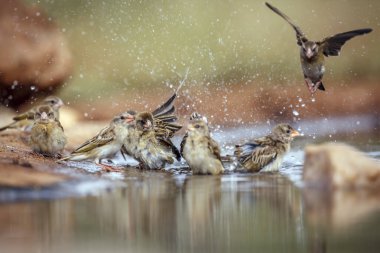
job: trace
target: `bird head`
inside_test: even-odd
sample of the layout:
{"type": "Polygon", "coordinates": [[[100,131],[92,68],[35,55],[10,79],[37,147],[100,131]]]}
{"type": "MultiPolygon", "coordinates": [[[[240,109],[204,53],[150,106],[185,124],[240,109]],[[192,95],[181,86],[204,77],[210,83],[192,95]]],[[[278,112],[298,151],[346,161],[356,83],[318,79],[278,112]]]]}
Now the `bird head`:
{"type": "Polygon", "coordinates": [[[317,43],[312,41],[307,41],[303,43],[302,42],[301,49],[301,55],[306,58],[309,59],[311,59],[317,55],[318,53],[319,48],[317,43]]]}
{"type": "Polygon", "coordinates": [[[136,115],[135,120],[137,129],[144,132],[153,129],[154,124],[154,120],[152,114],[147,112],[143,112],[136,115]]]}
{"type": "Polygon", "coordinates": [[[132,125],[134,123],[135,119],[135,117],[136,113],[133,111],[129,111],[122,113],[114,117],[112,121],[115,124],[121,124],[132,125]]]}
{"type": "Polygon", "coordinates": [[[129,111],[122,113],[120,116],[121,120],[122,120],[129,125],[133,123],[134,123],[135,119],[136,113],[135,111],[129,111]]]}
{"type": "Polygon", "coordinates": [[[190,121],[199,120],[203,120],[207,125],[208,119],[204,116],[203,116],[197,112],[193,112],[190,116],[190,121]]]}
{"type": "Polygon", "coordinates": [[[209,130],[206,122],[202,119],[197,119],[199,120],[195,120],[188,125],[188,127],[187,127],[190,134],[194,133],[197,134],[204,135],[208,136],[209,134],[209,130]]]}
{"type": "Polygon", "coordinates": [[[53,109],[49,106],[40,106],[37,110],[34,116],[35,121],[37,121],[43,123],[47,123],[50,121],[54,121],[55,119],[55,115],[53,109]]]}
{"type": "Polygon", "coordinates": [[[54,96],[50,96],[44,99],[44,104],[50,106],[55,110],[57,110],[64,105],[63,101],[58,97],[54,96]]]}
{"type": "Polygon", "coordinates": [[[285,124],[283,123],[278,125],[273,128],[272,132],[276,137],[280,139],[288,142],[293,140],[295,137],[300,135],[300,133],[288,124],[285,124]]]}

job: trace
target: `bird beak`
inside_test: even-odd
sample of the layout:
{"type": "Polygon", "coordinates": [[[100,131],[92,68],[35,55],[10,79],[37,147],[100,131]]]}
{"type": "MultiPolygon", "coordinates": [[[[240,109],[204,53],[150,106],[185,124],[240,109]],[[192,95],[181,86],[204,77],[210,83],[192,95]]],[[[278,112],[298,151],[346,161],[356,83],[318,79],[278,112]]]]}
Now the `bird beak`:
{"type": "Polygon", "coordinates": [[[41,115],[41,120],[48,120],[48,116],[46,112],[42,112],[41,115]]]}
{"type": "Polygon", "coordinates": [[[146,130],[150,129],[152,125],[151,121],[148,120],[143,126],[145,130],[146,130]]]}
{"type": "Polygon", "coordinates": [[[58,104],[57,102],[57,107],[59,108],[63,106],[64,104],[62,100],[59,100],[58,104]]]}
{"type": "Polygon", "coordinates": [[[136,118],[132,115],[128,115],[125,119],[126,124],[127,123],[130,123],[134,121],[135,119],[136,118]]]}
{"type": "Polygon", "coordinates": [[[313,52],[309,47],[306,52],[306,56],[308,59],[312,58],[314,54],[313,53],[313,52]]]}
{"type": "Polygon", "coordinates": [[[291,133],[291,137],[301,136],[300,135],[300,134],[297,130],[293,130],[291,133]]]}
{"type": "Polygon", "coordinates": [[[190,123],[187,127],[188,132],[189,131],[193,131],[195,129],[193,125],[191,124],[190,123]]]}

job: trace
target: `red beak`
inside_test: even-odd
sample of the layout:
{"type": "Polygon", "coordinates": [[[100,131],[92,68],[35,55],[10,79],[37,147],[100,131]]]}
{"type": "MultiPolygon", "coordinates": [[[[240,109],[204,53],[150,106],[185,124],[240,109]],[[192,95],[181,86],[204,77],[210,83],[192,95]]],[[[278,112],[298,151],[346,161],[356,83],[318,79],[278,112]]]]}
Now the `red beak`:
{"type": "Polygon", "coordinates": [[[125,119],[126,122],[129,123],[133,122],[135,119],[136,118],[132,115],[128,115],[125,119]]]}

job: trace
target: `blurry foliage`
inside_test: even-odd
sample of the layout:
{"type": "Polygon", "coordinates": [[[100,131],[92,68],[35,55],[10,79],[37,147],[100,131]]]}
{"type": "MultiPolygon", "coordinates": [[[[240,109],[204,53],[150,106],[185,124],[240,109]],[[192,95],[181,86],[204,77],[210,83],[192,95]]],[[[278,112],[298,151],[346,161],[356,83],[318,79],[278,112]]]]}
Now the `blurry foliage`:
{"type": "MultiPolygon", "coordinates": [[[[75,72],[64,91],[67,97],[75,94],[92,95],[100,92],[104,95],[114,92],[125,92],[131,87],[147,87],[177,82],[179,76],[175,73],[184,73],[186,68],[190,67],[189,79],[196,83],[241,83],[253,81],[262,85],[280,84],[289,85],[303,83],[294,31],[289,25],[265,7],[264,1],[244,0],[229,1],[211,0],[126,1],[28,0],[29,3],[37,4],[47,11],[62,28],[68,39],[75,58],[75,72]]],[[[290,16],[304,31],[310,39],[320,39],[339,32],[370,26],[376,30],[369,35],[356,38],[346,44],[341,57],[328,59],[326,73],[330,81],[348,81],[355,77],[367,80],[379,78],[380,54],[378,37],[380,1],[364,0],[311,1],[295,0],[281,1],[273,0],[272,3],[290,16]]]]}

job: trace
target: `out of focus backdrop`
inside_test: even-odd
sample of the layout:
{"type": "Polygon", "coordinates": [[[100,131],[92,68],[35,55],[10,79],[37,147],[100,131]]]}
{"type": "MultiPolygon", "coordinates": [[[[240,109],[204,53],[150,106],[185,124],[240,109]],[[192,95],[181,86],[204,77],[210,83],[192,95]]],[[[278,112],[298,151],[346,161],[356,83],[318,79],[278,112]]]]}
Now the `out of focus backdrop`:
{"type": "MultiPolygon", "coordinates": [[[[344,47],[340,56],[327,59],[324,82],[327,90],[311,97],[305,86],[299,60],[299,51],[292,28],[264,5],[264,1],[248,0],[222,1],[217,0],[125,1],[28,0],[24,1],[1,1],[0,5],[11,5],[7,13],[8,19],[1,29],[13,23],[15,34],[24,23],[30,22],[34,25],[55,26],[54,35],[42,29],[26,29],[22,32],[34,38],[41,51],[52,45],[58,52],[53,61],[44,59],[47,66],[51,65],[63,72],[61,76],[48,69],[40,67],[32,71],[34,76],[48,75],[53,80],[45,85],[55,88],[46,89],[37,87],[30,78],[23,83],[14,75],[1,85],[11,87],[2,103],[18,108],[34,96],[25,96],[19,101],[12,103],[12,90],[17,90],[18,86],[32,84],[28,89],[34,94],[43,91],[47,94],[53,91],[62,97],[69,106],[78,110],[80,117],[86,119],[109,119],[114,114],[132,107],[136,109],[154,108],[171,95],[188,68],[189,74],[178,100],[179,113],[185,116],[195,109],[209,115],[213,121],[223,125],[231,125],[235,123],[277,121],[333,115],[362,114],[377,114],[380,103],[380,72],[379,21],[380,2],[371,0],[306,1],[302,0],[270,1],[293,19],[311,39],[317,40],[338,33],[354,29],[369,27],[375,29],[372,33],[352,39],[344,47]],[[21,5],[30,11],[20,12],[21,5]],[[40,25],[38,18],[45,20],[40,25]]],[[[37,51],[36,47],[26,47],[19,47],[17,55],[37,51]]],[[[8,31],[8,38],[0,39],[0,46],[7,39],[12,41],[24,39],[8,31]]],[[[8,62],[12,62],[12,58],[6,57],[8,62]]]]}
{"type": "MultiPolygon", "coordinates": [[[[154,109],[171,96],[182,80],[186,79],[175,101],[180,123],[185,125],[190,114],[195,110],[207,116],[213,137],[220,144],[223,154],[233,154],[234,146],[268,133],[275,123],[288,122],[304,135],[295,140],[278,173],[241,173],[233,170],[236,164],[226,165],[227,174],[220,176],[196,176],[182,169],[185,164],[178,163],[164,171],[141,171],[118,156],[112,165],[127,167],[119,173],[101,173],[98,166],[90,162],[74,162],[62,163],[33,153],[28,145],[28,133],[9,130],[0,133],[0,252],[94,253],[101,252],[246,252],[339,252],[379,252],[380,202],[378,186],[380,172],[367,165],[380,159],[380,42],[380,0],[269,0],[272,4],[290,16],[310,38],[316,40],[350,30],[369,27],[373,29],[372,33],[354,38],[345,44],[340,56],[327,58],[324,84],[327,90],[311,96],[304,83],[294,31],[286,22],[266,7],[263,0],[131,0],[127,1],[85,0],[0,0],[0,127],[11,122],[13,115],[36,104],[43,97],[52,94],[61,96],[66,105],[60,109],[60,119],[69,140],[64,152],[71,151],[100,131],[115,114],[131,109],[140,110],[154,109]],[[314,146],[303,151],[307,145],[325,141],[349,143],[366,153],[369,159],[348,148],[328,150],[314,146]],[[329,189],[337,180],[344,186],[345,180],[360,185],[357,189],[329,189]],[[320,180],[319,188],[305,187],[320,180]]],[[[178,147],[186,127],[172,139],[178,147]]]]}

